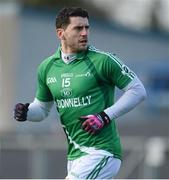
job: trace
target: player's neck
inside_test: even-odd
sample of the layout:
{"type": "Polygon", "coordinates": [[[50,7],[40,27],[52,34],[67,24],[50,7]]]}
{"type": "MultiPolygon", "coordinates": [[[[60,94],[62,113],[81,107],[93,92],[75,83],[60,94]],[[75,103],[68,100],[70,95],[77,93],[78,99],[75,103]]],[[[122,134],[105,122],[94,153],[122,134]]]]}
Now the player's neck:
{"type": "Polygon", "coordinates": [[[68,54],[73,54],[77,53],[73,48],[68,45],[63,41],[62,43],[61,41],[61,49],[63,53],[68,54]]]}

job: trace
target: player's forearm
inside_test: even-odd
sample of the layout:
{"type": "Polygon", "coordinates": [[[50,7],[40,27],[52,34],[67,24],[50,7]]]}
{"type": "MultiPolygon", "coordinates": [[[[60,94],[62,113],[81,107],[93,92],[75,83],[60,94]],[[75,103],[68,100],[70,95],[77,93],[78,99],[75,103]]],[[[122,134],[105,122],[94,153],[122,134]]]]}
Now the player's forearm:
{"type": "Polygon", "coordinates": [[[146,98],[146,91],[143,85],[137,77],[130,85],[123,90],[125,91],[124,93],[115,104],[108,108],[103,111],[111,118],[109,119],[112,119],[117,118],[122,115],[128,112],[138,105],[141,102],[146,98]]]}
{"type": "Polygon", "coordinates": [[[29,105],[28,110],[29,108],[27,115],[27,120],[29,121],[38,122],[44,120],[48,115],[50,111],[52,106],[53,106],[53,101],[49,102],[42,102],[35,98],[35,100],[29,105]]]}

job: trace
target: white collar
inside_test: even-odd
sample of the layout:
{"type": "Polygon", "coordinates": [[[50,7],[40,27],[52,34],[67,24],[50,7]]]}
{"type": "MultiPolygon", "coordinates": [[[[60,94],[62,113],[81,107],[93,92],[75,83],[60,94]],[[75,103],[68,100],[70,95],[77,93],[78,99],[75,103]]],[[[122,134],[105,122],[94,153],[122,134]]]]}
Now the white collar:
{"type": "Polygon", "coordinates": [[[76,58],[76,54],[75,53],[71,54],[63,53],[65,52],[61,51],[61,57],[63,61],[67,64],[68,64],[75,60],[76,58]]]}

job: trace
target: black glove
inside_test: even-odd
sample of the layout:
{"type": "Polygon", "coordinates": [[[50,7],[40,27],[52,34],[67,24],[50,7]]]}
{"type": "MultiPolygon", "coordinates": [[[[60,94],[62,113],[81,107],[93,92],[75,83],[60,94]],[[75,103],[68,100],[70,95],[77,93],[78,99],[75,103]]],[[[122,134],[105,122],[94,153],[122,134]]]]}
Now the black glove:
{"type": "Polygon", "coordinates": [[[103,111],[99,113],[93,115],[81,116],[80,119],[83,120],[82,127],[84,130],[92,134],[94,134],[102,129],[105,125],[110,123],[110,119],[107,114],[103,111]]]}
{"type": "Polygon", "coordinates": [[[27,119],[27,115],[29,103],[24,104],[20,103],[19,103],[15,105],[14,112],[14,118],[18,121],[26,121],[27,119]]]}

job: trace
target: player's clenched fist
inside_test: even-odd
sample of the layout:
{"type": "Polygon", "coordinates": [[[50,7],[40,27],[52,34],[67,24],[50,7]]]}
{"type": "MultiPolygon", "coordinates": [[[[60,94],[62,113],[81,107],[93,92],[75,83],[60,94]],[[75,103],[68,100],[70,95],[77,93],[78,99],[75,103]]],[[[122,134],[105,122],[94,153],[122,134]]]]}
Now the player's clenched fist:
{"type": "Polygon", "coordinates": [[[29,103],[24,104],[20,103],[19,103],[15,105],[14,112],[14,118],[18,121],[26,121],[27,119],[27,115],[29,103]]]}
{"type": "Polygon", "coordinates": [[[103,111],[99,113],[93,115],[81,116],[80,119],[83,120],[82,127],[84,130],[92,134],[94,134],[103,128],[105,125],[110,123],[110,119],[107,114],[103,111]]]}

